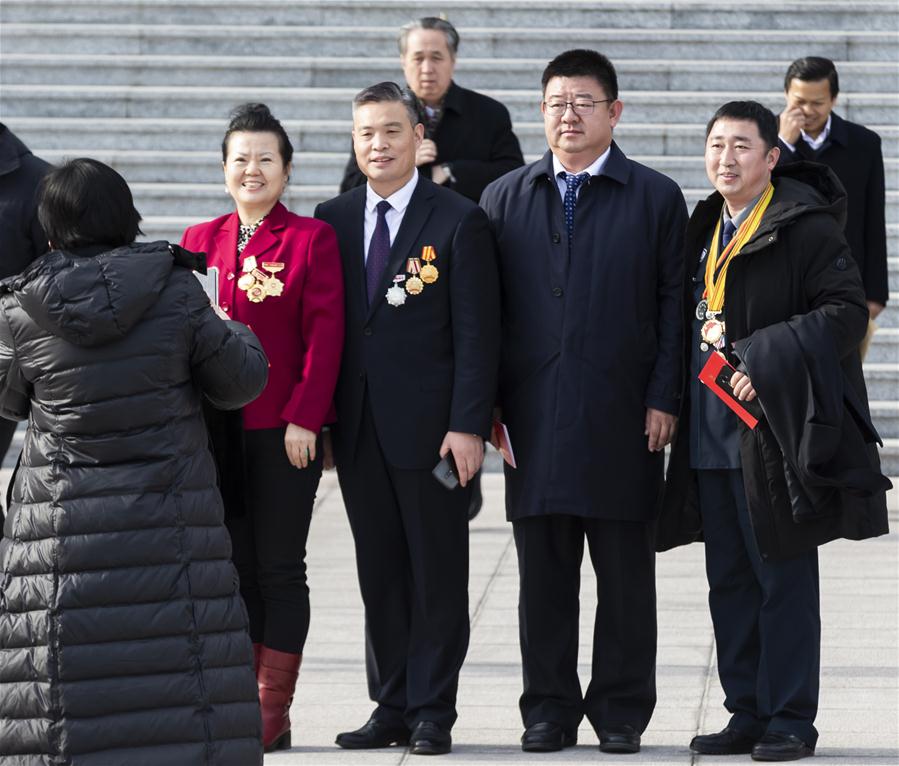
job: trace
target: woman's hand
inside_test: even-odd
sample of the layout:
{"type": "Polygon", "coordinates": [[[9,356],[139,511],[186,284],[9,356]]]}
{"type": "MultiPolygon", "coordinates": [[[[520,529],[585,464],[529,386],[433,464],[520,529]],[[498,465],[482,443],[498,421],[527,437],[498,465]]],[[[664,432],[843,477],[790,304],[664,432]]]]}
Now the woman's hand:
{"type": "Polygon", "coordinates": [[[314,432],[292,423],[288,423],[285,434],[285,448],[288,459],[292,465],[299,469],[306,468],[316,457],[316,440],[317,436],[314,432]]]}

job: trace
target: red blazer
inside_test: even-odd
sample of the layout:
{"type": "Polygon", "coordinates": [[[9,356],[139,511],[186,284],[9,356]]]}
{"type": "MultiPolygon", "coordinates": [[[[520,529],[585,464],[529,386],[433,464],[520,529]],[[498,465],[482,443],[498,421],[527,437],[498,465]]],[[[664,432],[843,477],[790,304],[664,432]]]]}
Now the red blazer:
{"type": "Polygon", "coordinates": [[[187,228],[180,244],[190,251],[207,253],[208,265],[219,267],[219,299],[221,308],[232,318],[248,325],[260,339],[270,362],[268,385],[258,398],[243,408],[244,429],[276,428],[291,422],[317,433],[323,424],[334,419],[332,399],[340,365],[344,336],[344,301],[342,269],[335,232],[329,225],[315,219],[294,215],[278,202],[250,240],[239,258],[236,250],[240,219],[236,212],[187,228]],[[285,267],[276,275],[284,284],[283,293],[254,304],[237,285],[244,260],[254,255],[258,262],[281,262],[285,267]]]}

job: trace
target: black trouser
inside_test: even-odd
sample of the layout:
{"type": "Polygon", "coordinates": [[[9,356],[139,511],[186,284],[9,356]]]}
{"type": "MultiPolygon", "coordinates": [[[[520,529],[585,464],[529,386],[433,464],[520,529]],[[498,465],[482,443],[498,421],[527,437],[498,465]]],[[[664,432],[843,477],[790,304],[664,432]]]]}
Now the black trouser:
{"type": "Polygon", "coordinates": [[[310,622],[309,592],[306,580],[305,549],[315,497],[322,471],[321,449],[317,450],[316,460],[305,469],[296,469],[288,460],[284,445],[285,428],[247,430],[244,434],[244,459],[246,463],[246,511],[242,516],[225,519],[233,544],[232,557],[240,578],[240,591],[249,613],[249,628],[252,641],[282,652],[302,653],[310,622]]]}
{"type": "Polygon", "coordinates": [[[456,719],[455,704],[459,673],[467,650],[469,634],[468,603],[468,507],[471,490],[461,487],[449,492],[434,479],[429,470],[400,470],[388,464],[379,445],[370,409],[366,401],[353,461],[337,467],[339,480],[355,542],[357,567],[366,620],[366,663],[370,698],[378,704],[373,717],[391,725],[405,725],[412,729],[420,721],[432,721],[445,728],[451,728],[456,719]]]}
{"type": "Polygon", "coordinates": [[[569,515],[544,515],[512,521],[518,555],[520,580],[519,621],[524,681],[524,690],[519,703],[525,727],[541,722],[553,722],[575,731],[585,714],[595,730],[626,723],[642,733],[650,719],[656,703],[655,669],[656,643],[655,558],[651,523],[589,519],[569,515]],[[597,602],[594,626],[591,681],[583,697],[577,670],[579,623],[580,570],[586,536],[597,581],[597,602]]]}
{"type": "Polygon", "coordinates": [[[760,557],[750,520],[741,470],[699,470],[698,474],[701,513],[706,555],[710,610],[715,632],[719,677],[726,697],[724,706],[732,715],[730,726],[757,738],[767,731],[792,733],[814,748],[818,737],[813,722],[817,713],[820,660],[820,618],[817,549],[780,562],[766,561],[760,557]]]}

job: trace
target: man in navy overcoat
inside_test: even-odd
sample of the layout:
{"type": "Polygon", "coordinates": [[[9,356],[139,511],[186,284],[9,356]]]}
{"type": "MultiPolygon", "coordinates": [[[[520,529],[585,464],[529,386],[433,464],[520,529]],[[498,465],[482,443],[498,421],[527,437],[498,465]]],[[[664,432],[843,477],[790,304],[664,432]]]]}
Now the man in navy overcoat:
{"type": "Polygon", "coordinates": [[[520,575],[519,617],[525,688],[520,703],[525,730],[521,745],[527,752],[556,750],[575,744],[578,725],[585,715],[598,734],[603,752],[636,752],[655,705],[656,631],[653,526],[663,482],[663,450],[674,432],[682,382],[681,247],[687,214],[683,197],[674,181],[628,159],[611,139],[622,112],[614,66],[596,51],[574,50],[559,55],[544,70],[542,107],[549,150],[539,161],[505,175],[486,188],[481,203],[493,225],[499,247],[503,324],[499,403],[519,467],[506,469],[506,505],[517,547],[520,575]],[[579,579],[585,537],[597,579],[598,590],[591,679],[584,695],[577,675],[579,579]]]}

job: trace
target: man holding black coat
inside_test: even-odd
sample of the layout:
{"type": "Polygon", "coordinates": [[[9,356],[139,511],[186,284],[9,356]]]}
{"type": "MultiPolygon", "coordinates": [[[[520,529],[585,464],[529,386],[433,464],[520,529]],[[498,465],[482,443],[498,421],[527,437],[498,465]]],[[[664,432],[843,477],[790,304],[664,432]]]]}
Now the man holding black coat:
{"type": "Polygon", "coordinates": [[[686,395],[668,469],[666,495],[657,531],[658,550],[704,538],[711,615],[715,632],[719,675],[731,721],[721,732],[693,737],[690,748],[705,756],[750,753],[756,761],[792,760],[814,755],[820,671],[820,620],[817,546],[837,538],[862,539],[887,533],[885,491],[891,483],[880,474],[876,432],[871,424],[858,349],[869,316],[859,273],[842,233],[846,194],[831,170],[819,164],[795,163],[778,167],[777,118],[763,105],[748,101],[723,104],[708,123],[705,156],[707,175],[717,191],[694,209],[685,238],[686,395]],[[710,361],[721,362],[720,352],[733,367],[725,375],[721,399],[697,377],[710,361]],[[742,423],[725,400],[751,416],[742,423]]]}

